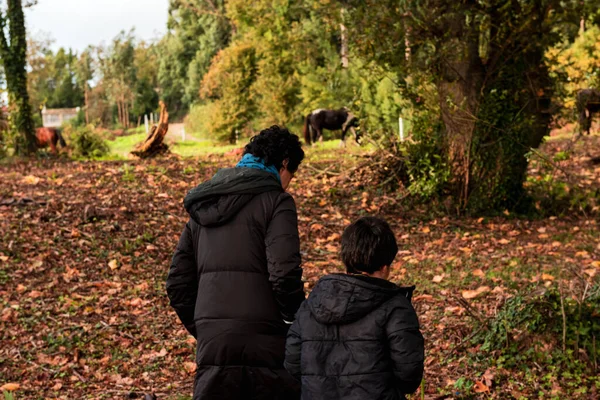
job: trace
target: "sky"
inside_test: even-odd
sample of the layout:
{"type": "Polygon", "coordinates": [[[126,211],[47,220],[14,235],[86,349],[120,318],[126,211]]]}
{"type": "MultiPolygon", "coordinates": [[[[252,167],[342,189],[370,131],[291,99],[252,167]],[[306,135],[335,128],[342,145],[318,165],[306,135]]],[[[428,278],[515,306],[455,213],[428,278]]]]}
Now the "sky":
{"type": "Polygon", "coordinates": [[[165,33],[168,14],[168,0],[38,0],[38,4],[25,10],[26,25],[29,35],[36,37],[49,35],[54,41],[51,49],[56,50],[61,47],[71,48],[79,53],[89,45],[109,44],[112,39],[122,30],[127,31],[135,26],[136,37],[146,40],[158,39],[165,33]]]}

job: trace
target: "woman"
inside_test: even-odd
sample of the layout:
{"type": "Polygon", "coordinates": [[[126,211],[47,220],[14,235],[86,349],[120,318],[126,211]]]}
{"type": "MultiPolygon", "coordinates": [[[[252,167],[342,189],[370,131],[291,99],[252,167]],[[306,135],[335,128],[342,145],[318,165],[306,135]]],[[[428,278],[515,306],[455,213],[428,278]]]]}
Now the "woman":
{"type": "Polygon", "coordinates": [[[272,126],[251,139],[237,167],[219,170],[212,179],[191,190],[183,201],[190,218],[181,236],[171,264],[166,286],[171,305],[188,331],[197,339],[196,361],[197,365],[194,399],[293,399],[299,397],[299,386],[283,367],[287,329],[304,298],[296,208],[293,198],[285,192],[304,156],[299,138],[283,128],[272,126]]]}

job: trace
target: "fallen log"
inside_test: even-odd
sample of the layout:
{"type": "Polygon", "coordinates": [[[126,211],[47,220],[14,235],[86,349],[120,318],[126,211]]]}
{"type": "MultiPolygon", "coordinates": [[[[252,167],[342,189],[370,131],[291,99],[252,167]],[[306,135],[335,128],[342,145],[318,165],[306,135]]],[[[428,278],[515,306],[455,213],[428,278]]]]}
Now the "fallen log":
{"type": "Polygon", "coordinates": [[[144,141],[135,146],[134,150],[130,153],[141,158],[149,158],[170,153],[168,146],[163,141],[168,131],[168,113],[164,102],[160,100],[160,118],[157,125],[153,125],[148,135],[144,141]]]}

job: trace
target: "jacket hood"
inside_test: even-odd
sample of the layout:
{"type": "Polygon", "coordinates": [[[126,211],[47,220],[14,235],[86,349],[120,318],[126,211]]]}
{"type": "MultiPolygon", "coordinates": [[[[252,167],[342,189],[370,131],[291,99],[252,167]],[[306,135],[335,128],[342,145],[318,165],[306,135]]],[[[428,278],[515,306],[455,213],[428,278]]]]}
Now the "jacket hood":
{"type": "Polygon", "coordinates": [[[251,168],[229,168],[219,170],[212,179],[201,184],[189,191],[184,200],[184,207],[194,221],[203,226],[213,226],[223,224],[239,212],[254,195],[271,191],[283,192],[283,188],[275,175],[269,172],[251,168]]]}
{"type": "Polygon", "coordinates": [[[341,274],[333,274],[324,277],[319,280],[313,289],[307,300],[308,307],[318,322],[325,324],[342,324],[354,322],[360,319],[394,296],[401,295],[405,296],[410,300],[415,287],[400,287],[386,280],[365,276],[341,274]]]}

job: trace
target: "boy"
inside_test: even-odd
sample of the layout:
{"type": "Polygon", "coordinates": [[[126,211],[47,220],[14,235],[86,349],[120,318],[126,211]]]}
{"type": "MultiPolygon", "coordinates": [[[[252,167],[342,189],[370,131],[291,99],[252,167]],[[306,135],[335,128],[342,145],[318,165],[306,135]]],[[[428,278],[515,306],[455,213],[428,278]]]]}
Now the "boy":
{"type": "Polygon", "coordinates": [[[422,379],[424,366],[424,345],[416,313],[410,301],[414,287],[402,288],[388,281],[391,265],[398,251],[396,240],[388,224],[383,220],[365,216],[345,229],[342,238],[342,259],[348,274],[333,274],[321,278],[299,310],[287,337],[285,368],[302,383],[302,400],[329,399],[388,399],[392,400],[405,399],[405,395],[416,391],[422,379]]]}

